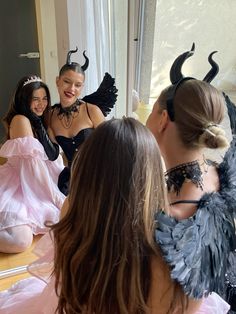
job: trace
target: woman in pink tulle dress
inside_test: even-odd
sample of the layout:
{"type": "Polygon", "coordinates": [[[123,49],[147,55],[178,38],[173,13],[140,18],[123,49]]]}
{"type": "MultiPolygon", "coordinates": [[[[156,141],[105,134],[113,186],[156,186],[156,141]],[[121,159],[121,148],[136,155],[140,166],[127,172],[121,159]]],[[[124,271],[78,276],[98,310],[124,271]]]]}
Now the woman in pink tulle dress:
{"type": "Polygon", "coordinates": [[[1,179],[0,192],[0,252],[12,253],[23,251],[32,244],[33,234],[45,233],[48,229],[45,224],[54,223],[58,221],[60,209],[64,200],[64,195],[57,189],[57,182],[59,174],[63,168],[63,163],[61,157],[59,157],[59,146],[51,141],[45,128],[44,113],[50,107],[50,95],[47,85],[43,83],[39,77],[33,76],[28,76],[21,79],[18,84],[12,100],[11,107],[4,120],[7,131],[7,140],[1,147],[0,152],[0,156],[6,158],[7,162],[0,167],[0,175],[1,179]]]}

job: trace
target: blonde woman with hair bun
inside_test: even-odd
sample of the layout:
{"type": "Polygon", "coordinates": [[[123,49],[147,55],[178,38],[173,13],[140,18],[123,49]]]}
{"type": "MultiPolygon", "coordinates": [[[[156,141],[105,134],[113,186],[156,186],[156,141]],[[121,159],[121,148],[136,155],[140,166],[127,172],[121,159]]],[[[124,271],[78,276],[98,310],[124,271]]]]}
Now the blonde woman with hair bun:
{"type": "Polygon", "coordinates": [[[229,143],[225,135],[225,131],[223,130],[221,126],[213,123],[209,123],[203,130],[203,132],[199,137],[199,142],[198,140],[199,146],[211,148],[209,149],[224,148],[225,148],[229,146],[229,143]]]}
{"type": "MultiPolygon", "coordinates": [[[[156,232],[156,241],[160,245],[165,258],[171,268],[171,276],[180,283],[187,295],[197,299],[208,296],[212,291],[220,294],[231,306],[236,312],[236,288],[235,275],[236,265],[234,252],[236,243],[234,217],[236,210],[236,162],[235,147],[236,141],[234,139],[220,164],[205,158],[204,154],[207,147],[213,150],[229,146],[228,141],[220,124],[223,120],[226,103],[222,93],[209,83],[214,78],[218,71],[218,66],[212,58],[214,52],[210,54],[208,59],[212,67],[203,80],[198,80],[192,77],[184,77],[181,71],[182,66],[186,59],[193,55],[195,47],[194,43],[192,49],[180,55],[173,63],[170,72],[171,85],[164,89],[159,96],[147,121],[147,125],[154,135],[159,145],[167,170],[165,174],[170,208],[168,214],[161,213],[157,215],[158,225],[156,232]]],[[[227,307],[223,310],[225,303],[218,295],[214,294],[215,301],[207,308],[207,313],[227,313],[227,307]]]]}

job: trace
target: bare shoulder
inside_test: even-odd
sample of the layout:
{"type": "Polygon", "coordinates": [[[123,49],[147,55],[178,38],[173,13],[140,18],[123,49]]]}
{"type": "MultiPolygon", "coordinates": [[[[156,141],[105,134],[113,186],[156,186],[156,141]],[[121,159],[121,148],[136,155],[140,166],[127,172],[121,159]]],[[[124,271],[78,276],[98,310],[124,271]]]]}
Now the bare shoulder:
{"type": "Polygon", "coordinates": [[[101,110],[97,105],[88,103],[87,104],[89,112],[95,113],[103,115],[102,111],[101,110]]]}
{"type": "Polygon", "coordinates": [[[60,219],[64,218],[64,217],[66,214],[68,210],[69,206],[69,204],[68,197],[66,197],[62,206],[60,215],[60,219]]]}
{"type": "Polygon", "coordinates": [[[10,134],[10,138],[12,139],[16,138],[29,136],[33,136],[33,133],[31,125],[29,119],[23,115],[15,115],[12,120],[10,124],[10,129],[9,127],[10,134]]]}
{"type": "Polygon", "coordinates": [[[15,115],[12,120],[10,124],[10,126],[13,130],[15,128],[19,129],[17,128],[30,129],[32,132],[32,130],[31,126],[30,121],[26,116],[22,115],[15,115]]]}
{"type": "Polygon", "coordinates": [[[174,295],[174,282],[171,280],[169,268],[163,260],[161,256],[153,256],[151,260],[151,283],[149,296],[148,301],[148,305],[151,309],[151,314],[158,314],[167,313],[170,308],[174,295]]]}
{"type": "Polygon", "coordinates": [[[87,103],[87,107],[88,109],[89,115],[93,123],[94,127],[96,127],[105,120],[105,118],[100,108],[96,105],[91,104],[87,103]]]}
{"type": "Polygon", "coordinates": [[[16,123],[24,123],[22,124],[26,123],[30,123],[29,119],[25,116],[20,114],[15,115],[12,119],[11,124],[16,123]]]}
{"type": "Polygon", "coordinates": [[[198,300],[187,298],[182,290],[181,286],[171,279],[169,267],[161,256],[152,257],[151,266],[151,271],[152,275],[150,291],[148,302],[152,314],[159,314],[166,313],[170,310],[172,303],[175,304],[172,313],[177,314],[191,314],[196,313],[200,306],[203,300],[198,300]],[[182,309],[181,303],[181,299],[183,300],[184,297],[187,301],[187,308],[182,309]]]}
{"type": "Polygon", "coordinates": [[[173,280],[171,279],[169,266],[167,264],[164,260],[160,252],[158,256],[153,256],[151,260],[151,265],[152,281],[155,286],[155,282],[157,282],[159,286],[161,281],[162,285],[163,291],[167,292],[168,289],[169,291],[169,295],[171,295],[173,291],[173,280]]]}

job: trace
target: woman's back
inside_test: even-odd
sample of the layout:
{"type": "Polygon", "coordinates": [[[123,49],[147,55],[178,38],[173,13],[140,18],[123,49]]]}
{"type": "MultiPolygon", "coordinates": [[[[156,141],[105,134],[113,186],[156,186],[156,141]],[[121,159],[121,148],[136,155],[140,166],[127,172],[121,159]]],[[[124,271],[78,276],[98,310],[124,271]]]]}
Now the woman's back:
{"type": "Polygon", "coordinates": [[[160,214],[156,216],[159,222],[156,234],[156,239],[161,246],[166,259],[171,267],[171,274],[182,286],[187,295],[199,298],[213,291],[221,294],[225,287],[225,277],[229,263],[229,257],[235,248],[235,229],[233,216],[235,212],[235,171],[236,167],[235,150],[235,139],[219,166],[204,158],[205,147],[214,150],[227,147],[228,143],[224,130],[220,125],[224,117],[225,107],[224,96],[213,85],[209,84],[218,72],[218,66],[212,58],[214,52],[209,55],[208,59],[212,67],[203,80],[198,80],[192,77],[184,77],[180,70],[184,61],[194,53],[194,44],[191,50],[180,55],[174,62],[170,71],[170,79],[172,84],[162,91],[155,104],[147,123],[160,145],[167,169],[166,178],[170,208],[170,216],[160,214]]]}
{"type": "Polygon", "coordinates": [[[72,180],[68,211],[59,223],[53,227],[56,247],[55,264],[56,285],[59,295],[59,313],[78,312],[86,307],[89,313],[158,313],[166,293],[168,297],[163,304],[163,311],[171,310],[171,305],[175,306],[175,296],[173,292],[179,289],[179,301],[185,299],[181,289],[177,288],[168,275],[168,270],[161,258],[154,241],[154,216],[158,209],[165,207],[165,187],[160,155],[154,138],[146,128],[134,119],[125,118],[121,120],[112,119],[99,126],[83,145],[72,167],[72,180]],[[157,285],[153,288],[153,276],[161,277],[164,281],[162,286],[157,285]],[[166,273],[158,272],[161,268],[166,268],[166,273]],[[159,302],[155,300],[159,293],[159,302]],[[149,305],[156,306],[151,310],[149,305]]]}
{"type": "MultiPolygon", "coordinates": [[[[219,191],[220,187],[219,174],[218,175],[217,165],[214,163],[210,165],[205,164],[202,169],[202,173],[203,173],[201,182],[202,186],[202,189],[195,185],[196,184],[189,180],[183,184],[177,195],[175,191],[170,191],[169,195],[169,199],[171,204],[169,211],[170,215],[178,219],[184,219],[193,216],[196,211],[201,198],[207,193],[213,193],[219,191]]],[[[168,175],[171,171],[170,169],[167,173],[167,185],[168,183],[168,175]]]]}

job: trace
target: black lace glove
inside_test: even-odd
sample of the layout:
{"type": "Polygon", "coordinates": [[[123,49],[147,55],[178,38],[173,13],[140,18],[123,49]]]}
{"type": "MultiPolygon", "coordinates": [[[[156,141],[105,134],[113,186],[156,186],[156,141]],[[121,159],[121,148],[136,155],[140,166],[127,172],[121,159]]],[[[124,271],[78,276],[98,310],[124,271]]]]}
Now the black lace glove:
{"type": "Polygon", "coordinates": [[[51,141],[45,128],[42,121],[41,117],[37,116],[37,115],[30,111],[27,115],[36,133],[38,139],[43,146],[47,156],[48,156],[48,159],[52,161],[56,160],[59,154],[59,146],[51,141]]]}
{"type": "Polygon", "coordinates": [[[65,167],[60,174],[58,180],[58,187],[61,192],[66,196],[69,194],[70,177],[70,167],[65,167]]]}

